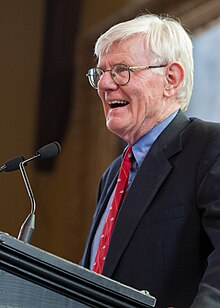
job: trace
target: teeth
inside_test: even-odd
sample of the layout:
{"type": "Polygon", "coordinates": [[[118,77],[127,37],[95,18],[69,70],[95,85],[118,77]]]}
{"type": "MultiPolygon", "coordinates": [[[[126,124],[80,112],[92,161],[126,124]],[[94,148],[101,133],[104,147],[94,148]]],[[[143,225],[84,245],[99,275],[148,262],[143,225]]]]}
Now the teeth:
{"type": "Polygon", "coordinates": [[[129,103],[125,101],[118,101],[116,100],[114,101],[109,102],[108,101],[109,105],[113,105],[118,104],[126,105],[129,103]]]}

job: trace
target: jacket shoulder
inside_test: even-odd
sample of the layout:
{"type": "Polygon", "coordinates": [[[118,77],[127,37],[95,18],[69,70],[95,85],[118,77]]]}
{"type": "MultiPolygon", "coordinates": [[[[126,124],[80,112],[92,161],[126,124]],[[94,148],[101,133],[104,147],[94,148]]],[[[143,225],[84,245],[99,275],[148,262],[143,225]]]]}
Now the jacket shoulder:
{"type": "Polygon", "coordinates": [[[204,139],[202,140],[207,140],[212,141],[210,140],[215,140],[220,142],[220,123],[206,121],[196,118],[190,118],[190,122],[191,122],[188,128],[190,132],[195,132],[195,134],[199,137],[204,139]]]}

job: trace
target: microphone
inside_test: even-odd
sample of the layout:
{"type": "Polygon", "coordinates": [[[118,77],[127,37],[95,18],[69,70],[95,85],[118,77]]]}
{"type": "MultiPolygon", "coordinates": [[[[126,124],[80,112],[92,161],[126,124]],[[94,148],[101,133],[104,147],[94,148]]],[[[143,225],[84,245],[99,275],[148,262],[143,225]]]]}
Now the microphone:
{"type": "Polygon", "coordinates": [[[61,151],[61,147],[59,143],[58,142],[54,142],[44,146],[37,151],[35,155],[28,159],[27,159],[20,161],[19,166],[28,194],[29,197],[31,202],[31,211],[23,223],[21,227],[18,235],[18,239],[24,242],[30,243],[31,238],[33,232],[35,228],[35,220],[36,202],[34,196],[28,177],[24,166],[31,161],[35,159],[48,159],[57,156],[61,151]]]}
{"type": "Polygon", "coordinates": [[[36,153],[36,155],[28,159],[26,159],[23,155],[19,156],[17,156],[5,162],[0,168],[0,172],[9,172],[18,170],[20,162],[26,161],[25,162],[26,164],[31,161],[31,160],[40,158],[41,159],[46,159],[54,157],[58,155],[61,151],[61,147],[59,143],[58,142],[55,142],[48,144],[39,149],[36,153]]]}
{"type": "Polygon", "coordinates": [[[61,144],[60,146],[59,142],[54,142],[49,144],[48,144],[39,149],[36,153],[37,156],[41,159],[45,159],[52,158],[58,155],[61,151],[61,144]]]}
{"type": "Polygon", "coordinates": [[[19,163],[27,159],[23,156],[17,156],[5,162],[5,164],[0,167],[0,172],[4,171],[5,172],[15,171],[19,169],[19,163]]]}

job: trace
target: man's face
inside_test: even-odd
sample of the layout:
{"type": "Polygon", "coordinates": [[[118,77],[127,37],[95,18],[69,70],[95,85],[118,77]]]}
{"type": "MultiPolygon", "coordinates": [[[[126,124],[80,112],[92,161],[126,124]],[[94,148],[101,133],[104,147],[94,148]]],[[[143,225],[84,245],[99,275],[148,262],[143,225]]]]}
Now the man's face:
{"type": "MultiPolygon", "coordinates": [[[[113,80],[109,72],[106,72],[101,78],[99,82],[98,94],[102,101],[107,125],[108,129],[119,136],[127,142],[133,144],[153,127],[163,120],[167,111],[167,103],[163,93],[166,84],[164,74],[158,74],[155,69],[143,69],[131,71],[131,77],[129,83],[123,86],[118,86],[113,80]],[[115,101],[124,102],[117,107],[113,107],[115,101]]],[[[137,36],[119,43],[115,42],[108,51],[102,54],[99,59],[97,66],[105,70],[111,69],[113,65],[120,64],[124,64],[130,66],[142,66],[152,65],[151,56],[144,46],[143,40],[137,36]]],[[[162,65],[167,63],[158,63],[162,65]]]]}

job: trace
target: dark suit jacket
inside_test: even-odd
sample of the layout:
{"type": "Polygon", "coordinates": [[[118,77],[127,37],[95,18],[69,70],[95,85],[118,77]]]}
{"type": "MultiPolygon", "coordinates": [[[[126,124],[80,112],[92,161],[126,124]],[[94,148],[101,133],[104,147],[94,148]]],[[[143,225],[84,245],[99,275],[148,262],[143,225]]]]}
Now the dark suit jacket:
{"type": "MultiPolygon", "coordinates": [[[[145,158],[120,209],[111,240],[103,271],[104,275],[140,290],[147,290],[158,299],[156,307],[165,308],[170,305],[179,308],[195,307],[199,308],[211,308],[220,307],[220,125],[206,122],[196,119],[189,119],[180,111],[176,117],[158,138],[145,158]]],[[[120,156],[108,168],[101,179],[98,194],[98,203],[81,264],[89,268],[90,250],[92,240],[102,214],[106,206],[115,184],[122,157],[120,156]]]]}

